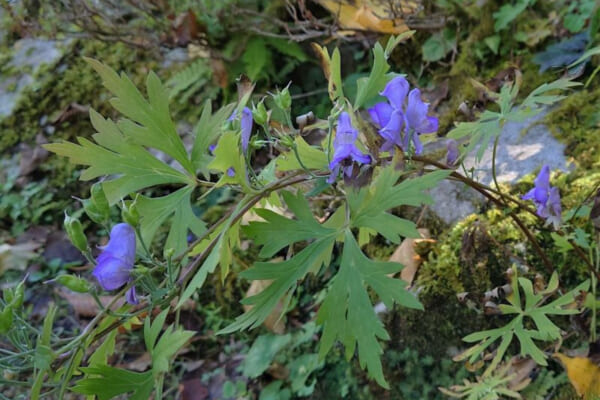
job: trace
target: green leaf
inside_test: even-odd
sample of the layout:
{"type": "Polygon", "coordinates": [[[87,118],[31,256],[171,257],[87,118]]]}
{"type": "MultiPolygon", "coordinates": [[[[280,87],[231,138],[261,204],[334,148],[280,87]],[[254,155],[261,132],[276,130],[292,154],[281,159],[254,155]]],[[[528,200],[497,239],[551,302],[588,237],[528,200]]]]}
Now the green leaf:
{"type": "Polygon", "coordinates": [[[155,347],[150,351],[152,358],[152,371],[154,375],[168,372],[171,360],[176,354],[187,342],[191,337],[195,335],[195,331],[186,331],[182,329],[174,329],[174,325],[170,325],[163,333],[155,347]]]}
{"type": "Polygon", "coordinates": [[[402,237],[420,237],[415,225],[410,221],[394,216],[386,211],[402,205],[417,206],[423,204],[431,204],[432,198],[423,192],[433,187],[441,180],[449,175],[450,171],[436,171],[417,178],[408,179],[396,185],[400,175],[392,166],[382,170],[371,185],[358,191],[350,191],[347,196],[351,212],[351,226],[358,228],[368,228],[380,233],[389,240],[395,243],[399,243],[402,237]]]}
{"type": "Polygon", "coordinates": [[[256,338],[241,365],[243,375],[252,379],[259,377],[271,364],[277,353],[288,345],[292,338],[290,334],[280,335],[266,334],[256,338]]]}
{"type": "Polygon", "coordinates": [[[357,80],[357,92],[356,99],[354,103],[354,109],[356,110],[363,106],[370,99],[378,95],[379,92],[383,90],[388,80],[388,76],[386,74],[390,68],[384,50],[380,44],[376,43],[373,49],[374,59],[373,66],[369,76],[357,80]]]}
{"type": "Polygon", "coordinates": [[[251,80],[255,81],[262,76],[265,75],[265,69],[272,66],[271,53],[268,49],[264,40],[259,37],[254,37],[248,41],[245,51],[242,57],[242,60],[245,66],[246,73],[251,80]]]}
{"type": "Polygon", "coordinates": [[[331,348],[336,338],[344,345],[348,360],[352,357],[357,346],[361,368],[366,368],[371,376],[383,387],[389,387],[384,377],[380,358],[383,351],[378,339],[389,340],[389,336],[375,312],[365,285],[369,285],[389,308],[395,303],[411,308],[423,309],[417,298],[405,289],[406,283],[398,279],[390,278],[388,274],[396,273],[403,268],[398,263],[372,261],[362,253],[351,232],[347,230],[345,234],[344,247],[340,268],[317,314],[317,322],[323,326],[319,355],[322,359],[331,348]]]}
{"type": "Polygon", "coordinates": [[[270,37],[263,38],[268,45],[274,48],[279,52],[285,55],[295,59],[301,62],[304,62],[308,60],[308,57],[300,45],[296,42],[290,40],[270,37]]]}
{"type": "Polygon", "coordinates": [[[151,243],[153,238],[159,227],[165,223],[169,217],[171,217],[169,233],[164,248],[165,251],[170,248],[174,249],[177,256],[187,249],[187,239],[188,231],[191,230],[195,235],[199,236],[205,232],[206,228],[205,223],[196,217],[191,207],[191,197],[194,187],[186,186],[174,192],[162,197],[150,198],[145,196],[139,195],[137,199],[137,204],[138,210],[141,216],[140,227],[143,240],[147,244],[151,243]]]}
{"type": "Polygon", "coordinates": [[[451,29],[447,28],[440,32],[436,33],[426,40],[422,47],[423,60],[431,62],[438,61],[442,59],[451,51],[456,47],[456,32],[451,29]]]}
{"type": "Polygon", "coordinates": [[[164,323],[169,312],[169,309],[167,308],[160,313],[154,320],[151,324],[151,318],[147,317],[144,322],[144,340],[147,351],[151,351],[155,347],[156,341],[161,331],[164,326],[164,323]]]}
{"type": "Polygon", "coordinates": [[[248,226],[244,227],[244,232],[258,244],[263,246],[259,256],[262,257],[270,257],[286,246],[293,243],[314,238],[320,238],[328,236],[335,232],[335,230],[321,225],[314,217],[311,212],[308,202],[302,193],[299,191],[296,196],[287,191],[283,191],[282,195],[289,209],[293,212],[297,219],[290,219],[267,209],[255,209],[256,214],[265,220],[265,222],[251,222],[248,226]]]}
{"type": "Polygon", "coordinates": [[[500,35],[496,34],[485,38],[483,41],[494,54],[498,54],[499,47],[501,39],[500,35]]]}
{"type": "Polygon", "coordinates": [[[134,372],[108,366],[95,366],[80,368],[87,375],[78,381],[75,386],[71,388],[73,392],[86,395],[95,395],[100,400],[108,400],[119,395],[133,392],[128,398],[131,400],[146,400],[150,398],[150,395],[154,387],[152,371],[142,373],[134,372]]]}
{"type": "Polygon", "coordinates": [[[313,372],[322,367],[323,363],[319,358],[318,354],[302,354],[286,366],[290,372],[292,391],[299,396],[310,396],[313,392],[318,379],[314,378],[308,386],[307,381],[309,377],[313,372]]]}
{"type": "Polygon", "coordinates": [[[504,4],[498,11],[493,13],[493,16],[495,20],[494,30],[497,32],[501,30],[506,29],[510,23],[516,19],[527,7],[536,0],[517,0],[515,4],[504,4]]]}
{"type": "MultiPolygon", "coordinates": [[[[305,167],[309,169],[320,170],[324,170],[328,168],[328,162],[327,155],[321,150],[308,144],[302,137],[298,135],[295,140],[297,152],[305,167]]],[[[277,159],[277,169],[282,172],[303,169],[293,151],[289,151],[281,154],[277,159]]]]}
{"type": "Polygon", "coordinates": [[[204,104],[203,112],[200,119],[194,128],[194,135],[195,139],[191,155],[192,162],[196,171],[202,171],[205,176],[208,176],[208,171],[206,167],[213,158],[208,152],[209,146],[214,143],[221,134],[223,125],[232,113],[236,105],[233,103],[223,107],[213,114],[212,109],[211,101],[207,100],[204,104]]]}
{"type": "Polygon", "coordinates": [[[251,297],[244,299],[243,303],[254,305],[249,311],[237,317],[233,323],[218,332],[218,334],[224,334],[259,326],[264,321],[274,308],[280,299],[292,293],[295,288],[297,281],[302,279],[310,271],[318,270],[323,264],[328,265],[336,237],[325,237],[312,243],[289,260],[277,263],[258,262],[251,268],[241,273],[241,277],[251,280],[274,280],[271,284],[260,293],[251,297]]]}
{"type": "Polygon", "coordinates": [[[91,65],[102,78],[104,86],[117,97],[110,100],[114,108],[132,121],[124,120],[126,135],[139,145],[152,147],[164,152],[179,162],[183,168],[191,174],[195,173],[183,143],[176,130],[175,125],[171,119],[168,107],[169,92],[162,84],[157,76],[152,71],[146,79],[147,102],[131,81],[125,74],[118,75],[115,71],[96,60],[86,58],[85,60],[91,65]]]}
{"type": "Polygon", "coordinates": [[[114,122],[104,118],[93,110],[89,110],[92,124],[98,132],[92,136],[98,145],[84,138],[78,138],[79,145],[72,143],[58,143],[45,145],[46,149],[60,155],[68,157],[73,163],[90,166],[81,175],[81,180],[90,180],[105,175],[118,175],[118,177],[104,181],[102,185],[108,201],[112,205],[130,193],[144,188],[162,184],[174,184],[195,185],[195,179],[172,168],[156,158],[143,147],[131,142],[114,122]]]}
{"type": "Polygon", "coordinates": [[[561,315],[578,314],[580,310],[567,307],[575,303],[576,297],[580,292],[588,289],[590,281],[586,281],[548,304],[544,304],[548,298],[558,287],[558,274],[554,273],[546,289],[535,292],[532,283],[529,279],[516,277],[516,268],[512,283],[513,292],[506,298],[510,305],[501,304],[499,308],[505,314],[516,314],[515,318],[502,327],[473,333],[463,338],[464,342],[480,342],[461,355],[460,360],[468,358],[472,364],[489,347],[500,338],[501,344],[496,348],[494,358],[486,370],[485,374],[491,373],[504,357],[505,353],[515,337],[519,340],[521,356],[529,356],[540,365],[547,365],[545,353],[535,344],[534,340],[545,341],[557,340],[561,337],[560,328],[553,323],[548,316],[555,315],[561,315]],[[524,305],[519,292],[519,285],[524,296],[524,305]],[[534,326],[536,329],[526,329],[534,326]]]}
{"type": "Polygon", "coordinates": [[[235,184],[240,185],[245,193],[253,193],[256,191],[250,187],[247,176],[247,172],[245,160],[241,150],[239,134],[232,131],[228,131],[222,135],[214,151],[215,158],[207,167],[212,170],[223,173],[216,185],[221,186],[228,184],[235,184]],[[231,177],[228,172],[231,167],[235,174],[231,177]]]}

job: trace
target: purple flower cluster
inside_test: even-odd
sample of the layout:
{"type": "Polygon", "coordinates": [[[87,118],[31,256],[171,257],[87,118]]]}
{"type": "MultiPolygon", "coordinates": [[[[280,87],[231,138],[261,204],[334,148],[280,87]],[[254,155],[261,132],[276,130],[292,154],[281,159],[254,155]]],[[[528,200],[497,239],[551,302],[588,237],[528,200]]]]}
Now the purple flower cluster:
{"type": "Polygon", "coordinates": [[[411,141],[416,154],[421,154],[423,147],[419,138],[419,134],[434,133],[438,128],[438,118],[427,116],[429,104],[422,102],[420,90],[416,88],[409,91],[409,84],[404,77],[396,77],[389,82],[380,94],[388,99],[388,102],[382,102],[378,103],[368,110],[374,123],[380,127],[379,134],[386,140],[382,146],[382,151],[390,151],[396,146],[408,152],[411,141]]]}
{"type": "MultiPolygon", "coordinates": [[[[131,280],[131,272],[135,263],[136,247],[136,237],[135,232],[132,226],[126,223],[121,223],[114,226],[111,231],[108,244],[102,248],[103,250],[97,259],[97,264],[93,272],[94,275],[103,289],[108,291],[118,289],[127,283],[131,280]]],[[[138,304],[134,285],[127,291],[126,298],[130,304],[138,304]]]]}
{"type": "Polygon", "coordinates": [[[356,147],[355,143],[358,137],[358,131],[352,125],[350,117],[347,112],[342,112],[338,119],[336,134],[333,145],[334,149],[334,153],[331,161],[329,167],[332,172],[327,181],[329,183],[333,183],[338,175],[341,168],[348,178],[352,175],[354,162],[366,164],[371,162],[371,157],[363,153],[356,147]]]}
{"type": "Polygon", "coordinates": [[[540,217],[545,218],[547,223],[552,223],[557,230],[560,225],[561,219],[561,209],[560,194],[558,188],[550,186],[550,168],[548,165],[544,165],[534,181],[534,188],[522,197],[523,200],[533,200],[537,207],[537,213],[540,217]]]}
{"type": "Polygon", "coordinates": [[[240,119],[241,141],[242,148],[245,153],[248,147],[249,141],[250,136],[252,131],[253,121],[252,111],[248,107],[244,107],[241,112],[241,118],[235,110],[229,118],[228,121],[240,119]]]}

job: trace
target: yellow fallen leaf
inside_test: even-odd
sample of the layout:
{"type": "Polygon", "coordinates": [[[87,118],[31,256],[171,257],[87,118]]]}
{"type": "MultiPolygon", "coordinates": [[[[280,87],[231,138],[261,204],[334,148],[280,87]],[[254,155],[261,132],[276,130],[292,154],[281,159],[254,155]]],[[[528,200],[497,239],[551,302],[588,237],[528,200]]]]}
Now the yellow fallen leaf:
{"type": "Polygon", "coordinates": [[[555,353],[554,357],[560,360],[566,369],[568,378],[579,396],[583,396],[584,400],[595,400],[600,398],[600,366],[596,365],[588,357],[570,357],[560,353],[555,353]]]}
{"type": "Polygon", "coordinates": [[[337,17],[340,27],[347,29],[369,31],[390,34],[399,34],[408,31],[408,27],[401,18],[395,17],[399,11],[404,15],[409,15],[413,13],[417,10],[417,4],[413,1],[404,0],[400,1],[396,7],[396,14],[389,7],[390,2],[386,2],[365,0],[354,0],[351,5],[348,0],[317,0],[317,2],[337,17]]]}

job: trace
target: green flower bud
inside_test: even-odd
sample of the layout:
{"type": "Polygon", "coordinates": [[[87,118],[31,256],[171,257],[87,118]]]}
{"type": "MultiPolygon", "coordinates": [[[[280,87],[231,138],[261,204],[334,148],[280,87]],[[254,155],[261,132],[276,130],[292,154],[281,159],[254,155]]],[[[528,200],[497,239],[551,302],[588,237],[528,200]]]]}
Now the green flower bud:
{"type": "Polygon", "coordinates": [[[88,246],[86,237],[79,219],[71,217],[65,213],[64,226],[68,236],[73,245],[82,252],[86,251],[88,246]]]}
{"type": "Polygon", "coordinates": [[[254,121],[259,125],[265,125],[268,121],[269,117],[263,101],[260,101],[257,106],[253,106],[252,113],[254,121]]]}
{"type": "Polygon", "coordinates": [[[94,204],[99,213],[100,213],[104,216],[104,220],[108,219],[110,215],[110,206],[103,189],[101,183],[95,183],[90,189],[92,203],[94,204]]]}
{"type": "Polygon", "coordinates": [[[290,148],[292,148],[295,144],[294,139],[292,136],[288,135],[283,135],[280,139],[280,143],[284,146],[290,148]]]}
{"type": "Polygon", "coordinates": [[[139,212],[137,208],[137,204],[136,199],[127,206],[124,206],[122,210],[122,219],[130,225],[136,227],[139,223],[139,212]]]}
{"type": "Polygon", "coordinates": [[[84,209],[84,211],[92,221],[100,224],[107,219],[105,216],[92,201],[91,199],[83,199],[82,202],[84,209]]]}
{"type": "Polygon", "coordinates": [[[13,297],[11,301],[12,306],[15,308],[19,308],[23,305],[24,297],[24,281],[22,281],[13,289],[12,293],[13,297]]]}
{"type": "Polygon", "coordinates": [[[292,101],[290,93],[288,87],[286,87],[275,95],[273,96],[275,104],[280,108],[284,110],[287,110],[291,108],[291,105],[292,101]]]}
{"type": "Polygon", "coordinates": [[[12,305],[7,305],[0,313],[0,334],[7,334],[10,329],[13,323],[13,309],[12,305]]]}
{"type": "Polygon", "coordinates": [[[72,275],[64,274],[66,275],[60,275],[54,280],[58,283],[62,285],[75,292],[82,293],[87,293],[90,291],[91,287],[90,283],[86,280],[76,276],[72,275]]]}
{"type": "Polygon", "coordinates": [[[165,250],[165,254],[164,252],[166,258],[169,259],[173,257],[175,253],[175,249],[173,248],[169,248],[165,250]]]}

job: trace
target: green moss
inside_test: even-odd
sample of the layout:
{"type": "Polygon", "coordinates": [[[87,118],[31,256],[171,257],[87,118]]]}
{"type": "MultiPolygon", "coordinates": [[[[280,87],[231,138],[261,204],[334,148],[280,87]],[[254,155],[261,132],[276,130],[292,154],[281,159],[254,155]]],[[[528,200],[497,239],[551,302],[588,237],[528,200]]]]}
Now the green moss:
{"type": "Polygon", "coordinates": [[[600,101],[600,84],[593,88],[584,89],[571,94],[546,116],[542,123],[546,124],[555,134],[557,138],[566,144],[566,153],[583,171],[593,169],[600,169],[600,127],[600,123],[594,119],[598,112],[598,105],[600,101]]]}
{"type": "MultiPolygon", "coordinates": [[[[55,121],[70,104],[88,105],[105,113],[110,113],[110,107],[108,103],[108,94],[97,75],[82,57],[86,56],[96,58],[117,70],[125,70],[137,84],[141,83],[152,63],[149,54],[134,50],[122,44],[111,44],[94,41],[82,41],[74,43],[69,53],[59,64],[68,66],[63,71],[61,66],[43,66],[34,77],[36,84],[27,89],[22,95],[16,108],[11,115],[0,121],[0,153],[18,143],[31,141],[42,128],[42,121],[55,121]],[[142,72],[140,58],[146,61],[142,72]]],[[[51,140],[57,137],[68,140],[73,139],[77,136],[91,136],[92,130],[87,113],[75,113],[66,121],[56,126],[56,132],[51,140]]]]}

